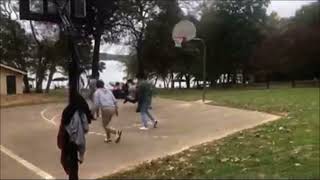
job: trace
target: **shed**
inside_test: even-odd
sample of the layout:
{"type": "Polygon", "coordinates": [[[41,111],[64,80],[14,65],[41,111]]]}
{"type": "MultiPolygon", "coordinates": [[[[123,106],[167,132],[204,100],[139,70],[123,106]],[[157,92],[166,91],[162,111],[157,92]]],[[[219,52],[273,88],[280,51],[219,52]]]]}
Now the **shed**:
{"type": "Polygon", "coordinates": [[[18,69],[2,64],[0,64],[0,94],[3,95],[18,94],[22,94],[23,92],[23,78],[27,73],[18,69]]]}

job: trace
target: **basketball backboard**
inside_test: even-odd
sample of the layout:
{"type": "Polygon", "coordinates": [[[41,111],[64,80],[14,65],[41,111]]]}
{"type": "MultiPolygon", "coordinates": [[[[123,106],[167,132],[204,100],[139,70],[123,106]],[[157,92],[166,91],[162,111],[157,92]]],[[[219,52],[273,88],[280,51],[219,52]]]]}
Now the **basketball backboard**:
{"type": "Polygon", "coordinates": [[[172,37],[175,43],[176,47],[181,47],[181,43],[184,41],[188,41],[196,37],[196,28],[192,22],[187,20],[183,20],[181,21],[175,25],[175,26],[172,33],[172,37]]]}
{"type": "Polygon", "coordinates": [[[59,8],[63,7],[67,10],[68,14],[72,20],[80,22],[83,20],[86,15],[86,0],[21,0],[19,1],[20,11],[20,19],[25,20],[45,21],[50,22],[56,22],[56,23],[60,22],[60,19],[56,3],[61,7],[59,8]]]}

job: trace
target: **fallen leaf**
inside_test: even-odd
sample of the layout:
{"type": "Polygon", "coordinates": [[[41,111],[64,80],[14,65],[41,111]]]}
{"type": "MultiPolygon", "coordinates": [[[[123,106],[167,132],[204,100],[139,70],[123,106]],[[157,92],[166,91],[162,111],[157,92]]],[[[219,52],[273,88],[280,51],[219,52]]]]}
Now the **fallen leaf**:
{"type": "Polygon", "coordinates": [[[301,164],[300,163],[296,163],[293,165],[297,166],[301,166],[301,164]]]}
{"type": "Polygon", "coordinates": [[[172,166],[168,166],[167,170],[171,171],[172,170],[175,168],[172,166]]]}
{"type": "Polygon", "coordinates": [[[229,160],[229,158],[224,158],[219,161],[224,162],[225,162],[229,160]]]}
{"type": "Polygon", "coordinates": [[[239,162],[241,160],[237,157],[235,157],[234,160],[234,162],[239,162]]]}
{"type": "Polygon", "coordinates": [[[210,169],[206,171],[206,174],[208,174],[212,172],[214,170],[210,169]]]}
{"type": "Polygon", "coordinates": [[[214,158],[210,156],[205,156],[205,159],[208,160],[213,160],[214,158]]]}
{"type": "Polygon", "coordinates": [[[185,162],[186,160],[186,159],[182,157],[180,158],[179,159],[180,162],[185,162]]]}
{"type": "Polygon", "coordinates": [[[240,171],[246,171],[247,169],[248,168],[244,168],[240,171]]]}

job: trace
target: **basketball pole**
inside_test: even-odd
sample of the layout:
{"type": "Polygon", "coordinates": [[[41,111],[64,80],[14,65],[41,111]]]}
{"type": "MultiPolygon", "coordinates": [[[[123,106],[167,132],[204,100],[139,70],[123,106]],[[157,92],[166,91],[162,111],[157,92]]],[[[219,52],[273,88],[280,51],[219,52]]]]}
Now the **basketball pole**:
{"type": "Polygon", "coordinates": [[[173,30],[172,37],[176,44],[176,47],[183,47],[180,45],[184,42],[189,41],[200,41],[202,45],[203,51],[202,57],[203,59],[203,86],[202,99],[203,103],[205,103],[206,95],[206,60],[207,48],[206,44],[204,40],[200,38],[196,38],[196,28],[193,23],[187,20],[181,20],[180,22],[176,24],[173,30]],[[178,41],[181,37],[183,37],[182,42],[178,41]]]}
{"type": "Polygon", "coordinates": [[[201,40],[203,47],[203,81],[204,85],[203,90],[202,99],[203,103],[205,103],[206,95],[206,83],[207,85],[206,80],[206,54],[207,48],[205,43],[204,40],[201,39],[201,40]]]}
{"type": "Polygon", "coordinates": [[[204,104],[206,97],[206,54],[207,48],[206,44],[204,40],[200,38],[194,38],[191,40],[199,41],[201,42],[203,50],[203,56],[202,54],[203,62],[203,88],[202,97],[202,101],[204,104]]]}
{"type": "Polygon", "coordinates": [[[57,0],[54,1],[54,2],[57,8],[59,16],[61,19],[61,24],[68,38],[68,45],[71,52],[71,62],[70,60],[68,64],[69,74],[68,72],[69,78],[69,102],[70,104],[74,102],[75,101],[74,96],[79,90],[80,64],[79,66],[80,57],[79,51],[76,46],[75,39],[75,38],[77,34],[75,27],[73,26],[71,18],[67,15],[66,5],[69,1],[61,7],[57,1],[57,0]]]}

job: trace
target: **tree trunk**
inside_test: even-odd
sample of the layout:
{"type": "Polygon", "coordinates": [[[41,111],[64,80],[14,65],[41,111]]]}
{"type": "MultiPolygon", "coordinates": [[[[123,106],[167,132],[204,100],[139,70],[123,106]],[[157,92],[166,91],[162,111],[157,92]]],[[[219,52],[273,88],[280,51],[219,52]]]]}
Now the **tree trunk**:
{"type": "Polygon", "coordinates": [[[190,75],[185,75],[186,81],[186,85],[189,90],[190,88],[190,75]]]}
{"type": "Polygon", "coordinates": [[[156,86],[158,79],[158,75],[156,75],[155,82],[154,81],[154,86],[156,86]]]}
{"type": "Polygon", "coordinates": [[[166,79],[167,78],[163,77],[162,78],[164,84],[164,88],[167,88],[167,84],[166,79]]]}
{"type": "Polygon", "coordinates": [[[36,69],[36,93],[42,93],[42,80],[43,82],[45,70],[43,70],[42,56],[41,52],[42,50],[42,46],[39,40],[37,39],[34,27],[31,20],[29,20],[32,32],[32,34],[36,43],[38,46],[38,59],[39,59],[37,68],[36,69]]]}
{"type": "Polygon", "coordinates": [[[296,87],[296,83],[294,79],[292,79],[291,82],[291,87],[294,88],[296,87]]]}
{"type": "Polygon", "coordinates": [[[244,71],[242,74],[242,83],[245,84],[246,84],[246,78],[247,80],[246,73],[244,71]]]}
{"type": "MultiPolygon", "coordinates": [[[[39,57],[38,57],[39,59],[36,74],[36,93],[41,93],[43,92],[42,88],[42,84],[45,74],[45,65],[43,63],[42,59],[43,59],[40,53],[41,50],[39,50],[39,57]]],[[[41,49],[40,47],[39,49],[41,49]]]]}
{"type": "Polygon", "coordinates": [[[214,79],[213,81],[212,79],[210,82],[210,87],[214,87],[215,83],[214,79]]]}
{"type": "Polygon", "coordinates": [[[94,46],[93,54],[92,67],[92,78],[97,79],[99,79],[99,68],[100,52],[101,35],[101,32],[98,31],[94,38],[94,43],[95,41],[94,46]]]}
{"type": "Polygon", "coordinates": [[[43,92],[42,88],[42,84],[43,80],[42,78],[38,78],[36,79],[40,79],[36,81],[36,91],[34,92],[38,93],[42,93],[43,92]]]}
{"type": "Polygon", "coordinates": [[[175,73],[171,72],[171,88],[174,89],[175,88],[174,85],[174,74],[175,73]]]}
{"type": "Polygon", "coordinates": [[[28,75],[24,75],[23,77],[24,87],[25,85],[24,93],[30,93],[29,81],[28,80],[28,75]]]}
{"type": "Polygon", "coordinates": [[[270,75],[268,73],[266,76],[266,88],[269,89],[270,87],[270,75]]]}
{"type": "Polygon", "coordinates": [[[237,84],[237,73],[235,72],[232,77],[232,84],[237,84]]]}
{"type": "Polygon", "coordinates": [[[55,65],[52,65],[50,69],[50,74],[49,72],[48,80],[45,92],[48,93],[49,93],[52,80],[53,78],[54,73],[55,75],[56,69],[55,65]]]}
{"type": "Polygon", "coordinates": [[[145,77],[144,68],[142,60],[143,60],[142,55],[142,36],[141,39],[138,40],[136,49],[137,55],[138,66],[138,70],[137,75],[138,79],[143,78],[145,77]]]}
{"type": "Polygon", "coordinates": [[[228,84],[232,84],[233,80],[233,77],[232,79],[233,75],[230,73],[228,73],[228,84]]]}

